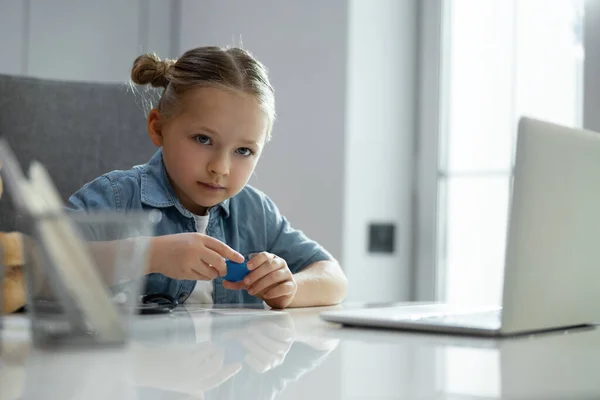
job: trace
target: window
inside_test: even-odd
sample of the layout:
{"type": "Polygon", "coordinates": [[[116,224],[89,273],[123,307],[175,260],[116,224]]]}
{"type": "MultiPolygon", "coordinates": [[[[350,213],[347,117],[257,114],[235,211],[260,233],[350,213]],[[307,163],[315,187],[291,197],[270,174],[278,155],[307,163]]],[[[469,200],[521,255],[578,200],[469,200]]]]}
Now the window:
{"type": "MultiPolygon", "coordinates": [[[[418,281],[418,300],[434,299],[455,303],[497,305],[501,303],[508,209],[517,123],[522,114],[571,126],[582,126],[583,72],[584,53],[582,41],[583,0],[446,0],[438,3],[438,13],[429,12],[443,23],[428,33],[425,16],[424,46],[421,61],[426,63],[428,55],[437,54],[439,59],[436,68],[426,67],[423,73],[427,80],[421,81],[422,111],[420,117],[422,132],[419,165],[419,220],[418,281]],[[435,286],[426,286],[427,278],[436,282],[435,286]],[[431,40],[436,30],[438,42],[431,40]]],[[[461,395],[499,397],[502,391],[500,373],[502,360],[497,350],[448,348],[438,351],[438,389],[443,392],[461,395]],[[456,371],[475,371],[467,376],[456,371]]]]}
{"type": "Polygon", "coordinates": [[[510,186],[518,116],[527,115],[571,126],[581,126],[582,103],[583,49],[581,40],[583,4],[581,0],[453,0],[446,2],[443,11],[443,53],[447,56],[442,60],[440,146],[438,169],[438,255],[439,299],[454,303],[485,304],[500,304],[501,296],[510,186]]]}

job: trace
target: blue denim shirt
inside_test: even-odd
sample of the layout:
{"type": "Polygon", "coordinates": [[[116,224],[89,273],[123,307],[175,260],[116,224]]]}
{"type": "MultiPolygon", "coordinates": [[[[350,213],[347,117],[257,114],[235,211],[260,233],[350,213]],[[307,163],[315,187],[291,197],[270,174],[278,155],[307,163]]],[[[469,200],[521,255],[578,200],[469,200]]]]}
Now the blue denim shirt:
{"type": "MultiPolygon", "coordinates": [[[[246,257],[250,254],[265,251],[275,254],[284,259],[293,273],[297,273],[314,262],[332,259],[331,255],[317,243],[311,240],[301,231],[292,228],[286,218],[282,216],[273,201],[260,191],[248,185],[239,194],[209,209],[210,216],[206,234],[220,240],[246,257]]],[[[195,220],[192,213],[182,206],[168,180],[162,158],[162,151],[158,150],[147,164],[135,166],[129,170],[118,170],[107,173],[86,184],[69,198],[67,208],[79,211],[98,211],[107,210],[121,212],[145,210],[160,210],[162,217],[156,227],[155,236],[197,231],[195,220]]],[[[176,280],[158,273],[146,275],[145,294],[161,293],[170,295],[182,302],[186,300],[195,287],[196,280],[176,280]]],[[[213,280],[213,303],[218,304],[249,304],[263,302],[258,298],[250,295],[244,290],[227,290],[222,285],[223,278],[219,277],[213,280]]]]}

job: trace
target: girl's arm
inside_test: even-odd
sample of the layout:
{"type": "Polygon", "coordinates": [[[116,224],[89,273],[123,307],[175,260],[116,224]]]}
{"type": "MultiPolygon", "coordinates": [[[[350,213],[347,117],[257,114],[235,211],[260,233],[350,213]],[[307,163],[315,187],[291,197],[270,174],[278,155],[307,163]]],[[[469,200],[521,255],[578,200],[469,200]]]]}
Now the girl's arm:
{"type": "Polygon", "coordinates": [[[315,262],[294,275],[297,286],[297,291],[289,306],[290,307],[325,306],[337,304],[341,302],[345,297],[347,285],[347,279],[342,270],[338,262],[333,260],[315,262]]]}

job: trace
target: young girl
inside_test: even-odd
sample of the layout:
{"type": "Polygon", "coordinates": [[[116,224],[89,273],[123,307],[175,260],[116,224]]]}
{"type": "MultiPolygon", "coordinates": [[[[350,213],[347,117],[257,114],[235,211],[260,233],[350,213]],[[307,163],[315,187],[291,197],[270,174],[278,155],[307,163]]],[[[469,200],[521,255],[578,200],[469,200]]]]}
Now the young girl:
{"type": "Polygon", "coordinates": [[[328,305],[339,303],[345,296],[346,279],[337,261],[320,245],[292,227],[268,196],[247,184],[270,137],[275,117],[274,93],[263,65],[241,48],[200,47],[188,51],[176,61],[160,59],[147,53],[135,59],[131,73],[131,80],[137,84],[164,88],[158,104],[148,115],[148,132],[150,139],[159,149],[147,163],[125,171],[112,171],[88,183],[70,197],[68,207],[78,210],[110,210],[122,212],[157,209],[163,214],[151,243],[145,293],[169,294],[181,302],[222,303],[258,303],[263,301],[274,308],[328,305]],[[240,282],[225,281],[226,269],[225,258],[238,263],[248,259],[249,274],[240,282]]]}

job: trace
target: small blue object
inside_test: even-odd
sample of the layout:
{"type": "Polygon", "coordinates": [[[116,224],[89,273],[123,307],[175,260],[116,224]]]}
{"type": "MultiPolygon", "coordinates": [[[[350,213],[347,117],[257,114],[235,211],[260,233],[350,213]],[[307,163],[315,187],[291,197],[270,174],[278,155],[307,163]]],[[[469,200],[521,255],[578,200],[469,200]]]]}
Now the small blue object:
{"type": "Polygon", "coordinates": [[[238,263],[228,260],[226,262],[227,269],[227,273],[224,278],[226,280],[232,282],[238,282],[243,280],[246,275],[250,272],[247,267],[246,262],[238,263]]]}

